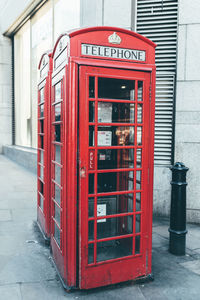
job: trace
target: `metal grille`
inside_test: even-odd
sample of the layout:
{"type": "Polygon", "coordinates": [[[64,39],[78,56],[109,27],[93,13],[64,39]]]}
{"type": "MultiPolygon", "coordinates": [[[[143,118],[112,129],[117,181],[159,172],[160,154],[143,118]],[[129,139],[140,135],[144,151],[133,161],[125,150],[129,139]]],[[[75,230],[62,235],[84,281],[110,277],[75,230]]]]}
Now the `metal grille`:
{"type": "Polygon", "coordinates": [[[174,92],[176,68],[176,55],[177,33],[178,0],[137,0],[137,32],[145,36],[157,44],[156,53],[156,65],[157,69],[156,82],[156,104],[155,127],[155,164],[164,165],[168,165],[172,163],[173,129],[173,114],[174,92]]]}

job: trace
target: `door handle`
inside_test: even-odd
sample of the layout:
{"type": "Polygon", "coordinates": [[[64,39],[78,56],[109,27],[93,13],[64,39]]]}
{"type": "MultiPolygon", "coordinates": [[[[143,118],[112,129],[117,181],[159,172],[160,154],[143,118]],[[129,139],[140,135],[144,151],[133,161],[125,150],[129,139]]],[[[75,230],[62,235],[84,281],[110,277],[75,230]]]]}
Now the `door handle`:
{"type": "Polygon", "coordinates": [[[80,178],[86,178],[86,167],[84,166],[80,168],[80,178]]]}

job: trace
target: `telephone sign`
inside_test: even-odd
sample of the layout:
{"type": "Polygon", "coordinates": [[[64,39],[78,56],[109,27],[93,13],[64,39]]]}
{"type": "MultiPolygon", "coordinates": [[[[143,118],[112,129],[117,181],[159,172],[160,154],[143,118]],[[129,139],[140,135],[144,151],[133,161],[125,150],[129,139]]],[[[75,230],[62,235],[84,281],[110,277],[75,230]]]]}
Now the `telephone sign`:
{"type": "Polygon", "coordinates": [[[75,30],[60,36],[55,45],[53,52],[52,90],[51,97],[51,141],[50,146],[51,158],[51,247],[53,259],[63,284],[68,289],[75,288],[88,289],[149,276],[151,271],[152,213],[154,132],[155,80],[155,44],[146,38],[136,33],[123,29],[111,27],[95,27],[85,29],[75,30]]]}

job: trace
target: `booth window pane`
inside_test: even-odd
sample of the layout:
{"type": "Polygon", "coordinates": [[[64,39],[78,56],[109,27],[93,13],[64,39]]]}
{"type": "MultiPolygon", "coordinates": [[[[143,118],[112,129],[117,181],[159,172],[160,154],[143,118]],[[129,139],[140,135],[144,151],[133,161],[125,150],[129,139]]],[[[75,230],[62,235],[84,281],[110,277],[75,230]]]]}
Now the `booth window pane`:
{"type": "Polygon", "coordinates": [[[136,236],[135,239],[135,254],[139,254],[140,252],[140,239],[141,241],[140,236],[136,236]]]}
{"type": "Polygon", "coordinates": [[[135,104],[133,103],[126,103],[98,102],[98,122],[101,123],[134,123],[135,119],[134,118],[135,108],[135,104]]]}
{"type": "Polygon", "coordinates": [[[55,126],[55,141],[60,142],[61,142],[61,126],[62,125],[58,124],[56,125],[55,126]]]}
{"type": "Polygon", "coordinates": [[[55,219],[57,222],[60,227],[60,208],[55,204],[54,203],[55,213],[55,219]]]}
{"type": "Polygon", "coordinates": [[[134,130],[135,130],[134,126],[110,126],[108,127],[104,126],[100,126],[102,127],[98,127],[98,146],[117,146],[134,145],[134,130]]]}
{"type": "Polygon", "coordinates": [[[141,230],[141,215],[140,214],[136,214],[135,219],[135,233],[139,233],[141,230]]]}
{"type": "Polygon", "coordinates": [[[55,190],[55,194],[54,198],[56,202],[60,205],[61,201],[61,191],[59,187],[55,184],[54,183],[55,190]]]}
{"type": "Polygon", "coordinates": [[[114,259],[118,258],[132,255],[133,247],[133,238],[131,237],[128,238],[118,239],[110,241],[101,242],[97,243],[97,262],[105,261],[107,260],[114,259]]]}
{"type": "Polygon", "coordinates": [[[41,142],[40,148],[43,149],[44,149],[44,137],[42,136],[40,136],[40,144],[41,142]]]}
{"type": "Polygon", "coordinates": [[[89,146],[94,146],[94,134],[95,136],[94,131],[94,126],[89,126],[89,146]]]}
{"type": "Polygon", "coordinates": [[[111,237],[125,235],[134,233],[133,232],[133,216],[124,216],[122,217],[117,217],[105,219],[97,220],[97,238],[99,239],[111,237]],[[103,222],[101,221],[104,220],[103,222]]]}
{"type": "Polygon", "coordinates": [[[89,101],[89,122],[94,122],[95,120],[94,115],[95,103],[93,101],[89,101]]]}
{"type": "MultiPolygon", "coordinates": [[[[97,216],[102,216],[111,215],[129,212],[133,212],[133,198],[134,200],[133,194],[129,193],[131,194],[126,194],[110,196],[106,196],[98,197],[97,200],[97,216]]],[[[102,220],[98,220],[98,222],[106,222],[106,219],[100,219],[102,220]]]]}
{"type": "Polygon", "coordinates": [[[143,81],[138,81],[138,101],[142,101],[143,99],[143,81]]]}
{"type": "Polygon", "coordinates": [[[89,187],[88,185],[89,193],[89,194],[93,194],[94,192],[94,174],[89,174],[88,178],[89,178],[88,182],[89,180],[89,187]]]}
{"type": "Polygon", "coordinates": [[[136,190],[140,190],[141,188],[141,171],[136,171],[136,190]]]}
{"type": "Polygon", "coordinates": [[[98,176],[98,185],[97,190],[98,188],[98,193],[114,192],[119,191],[125,191],[132,190],[134,189],[133,178],[133,171],[123,171],[121,172],[103,173],[99,173],[98,176]]]}
{"type": "Polygon", "coordinates": [[[89,221],[88,224],[88,239],[89,241],[94,240],[94,221],[89,221]]]}
{"type": "Polygon", "coordinates": [[[55,102],[58,101],[60,101],[62,97],[61,94],[61,82],[58,82],[55,86],[55,102]]]}
{"type": "Polygon", "coordinates": [[[141,209],[141,193],[136,193],[136,211],[140,211],[141,209]]]}
{"type": "Polygon", "coordinates": [[[88,264],[90,264],[94,262],[94,244],[89,244],[88,247],[88,264]]]}
{"type": "Polygon", "coordinates": [[[60,164],[61,164],[61,146],[59,145],[55,145],[55,161],[60,164]]]}
{"type": "Polygon", "coordinates": [[[111,99],[113,99],[134,100],[135,96],[135,81],[133,80],[119,79],[111,78],[99,77],[98,80],[98,98],[111,99]]]}
{"type": "Polygon", "coordinates": [[[44,194],[44,186],[43,181],[42,183],[40,179],[39,181],[39,191],[43,196],[44,194]]]}
{"type": "Polygon", "coordinates": [[[142,145],[142,127],[137,127],[137,145],[142,145]]]}
{"type": "Polygon", "coordinates": [[[40,164],[40,177],[43,181],[44,177],[44,175],[43,168],[40,164]]]}
{"type": "Polygon", "coordinates": [[[40,120],[40,133],[44,133],[44,120],[40,120]]]}
{"type": "Polygon", "coordinates": [[[40,151],[40,162],[43,166],[44,162],[44,153],[41,149],[40,151]]]}
{"type": "Polygon", "coordinates": [[[142,104],[138,104],[137,107],[137,123],[142,123],[143,121],[143,113],[142,108],[143,110],[143,105],[142,104]]]}
{"type": "Polygon", "coordinates": [[[61,167],[55,164],[55,180],[60,186],[61,184],[61,167]]]}
{"type": "Polygon", "coordinates": [[[43,207],[44,203],[43,197],[39,194],[39,202],[40,204],[39,205],[42,211],[43,211],[43,207]]]}
{"type": "Polygon", "coordinates": [[[40,91],[40,103],[44,102],[44,89],[43,87],[40,91]]]}
{"type": "Polygon", "coordinates": [[[60,248],[60,231],[55,222],[54,223],[54,236],[56,241],[60,248]]]}
{"type": "Polygon", "coordinates": [[[134,149],[101,149],[103,150],[98,150],[98,169],[107,169],[130,168],[134,168],[134,149]]]}
{"type": "Polygon", "coordinates": [[[89,98],[94,98],[95,96],[95,77],[89,77],[89,98]]]}
{"type": "Polygon", "coordinates": [[[88,199],[88,217],[93,217],[94,215],[94,198],[92,197],[88,199]]]}
{"type": "Polygon", "coordinates": [[[44,104],[43,104],[39,106],[40,108],[40,116],[41,118],[44,117],[44,104]]]}
{"type": "Polygon", "coordinates": [[[137,163],[136,167],[139,168],[141,168],[142,164],[142,149],[137,149],[137,163]]]}
{"type": "Polygon", "coordinates": [[[55,112],[55,121],[61,121],[61,103],[59,103],[54,106],[55,112]]]}

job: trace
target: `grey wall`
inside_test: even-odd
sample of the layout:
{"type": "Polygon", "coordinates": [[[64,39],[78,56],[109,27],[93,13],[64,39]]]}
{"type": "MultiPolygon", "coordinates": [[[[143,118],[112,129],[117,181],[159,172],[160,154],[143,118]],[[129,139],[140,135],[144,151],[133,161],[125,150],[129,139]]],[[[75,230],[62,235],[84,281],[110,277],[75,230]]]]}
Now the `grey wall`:
{"type": "Polygon", "coordinates": [[[200,0],[195,0],[191,1],[185,0],[181,0],[179,3],[179,15],[178,38],[178,54],[177,77],[176,118],[176,144],[175,153],[176,161],[182,161],[190,169],[188,173],[187,204],[187,220],[193,222],[200,222],[200,178],[199,174],[200,158],[200,19],[199,15],[200,9],[200,0]]]}

